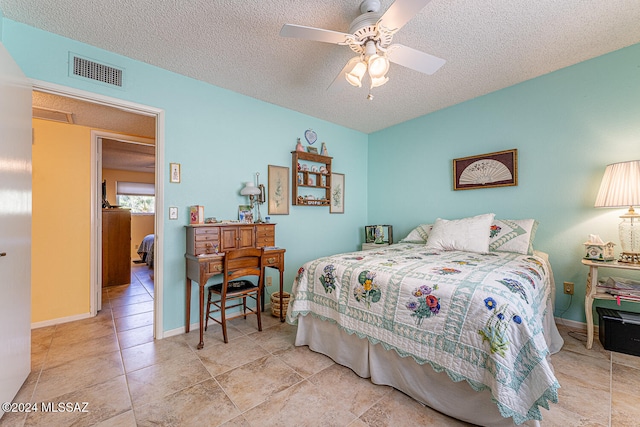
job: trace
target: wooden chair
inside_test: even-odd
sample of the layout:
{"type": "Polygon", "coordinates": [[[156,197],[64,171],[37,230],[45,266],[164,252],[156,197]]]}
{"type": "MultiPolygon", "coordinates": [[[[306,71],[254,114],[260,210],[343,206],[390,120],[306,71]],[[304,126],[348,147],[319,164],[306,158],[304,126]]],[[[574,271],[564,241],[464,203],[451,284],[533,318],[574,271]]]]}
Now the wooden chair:
{"type": "Polygon", "coordinates": [[[247,311],[257,315],[258,331],[262,331],[261,318],[261,298],[263,289],[264,257],[264,248],[247,248],[236,250],[226,251],[224,257],[224,267],[223,282],[209,287],[207,305],[207,316],[205,324],[205,331],[207,330],[209,318],[222,325],[224,342],[228,343],[226,321],[243,316],[246,320],[247,311]],[[242,312],[227,318],[227,310],[242,306],[242,312]],[[247,298],[252,298],[255,302],[255,310],[247,305],[247,298]],[[252,276],[257,278],[255,284],[248,280],[234,280],[252,276]],[[219,320],[211,315],[217,313],[221,316],[219,320]],[[213,294],[218,295],[217,299],[212,299],[213,294]]]}

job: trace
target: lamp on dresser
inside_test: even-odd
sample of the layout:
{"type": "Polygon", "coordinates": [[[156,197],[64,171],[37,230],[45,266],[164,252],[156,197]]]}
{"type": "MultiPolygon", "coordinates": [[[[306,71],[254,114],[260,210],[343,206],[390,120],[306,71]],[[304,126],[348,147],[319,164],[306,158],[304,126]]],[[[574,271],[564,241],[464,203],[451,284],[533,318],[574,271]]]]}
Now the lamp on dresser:
{"type": "Polygon", "coordinates": [[[255,204],[257,206],[257,218],[256,223],[263,223],[261,216],[260,209],[260,205],[265,202],[265,190],[264,185],[259,183],[259,174],[260,173],[256,172],[256,178],[257,186],[252,183],[254,182],[246,182],[245,185],[241,190],[240,194],[244,196],[248,196],[250,201],[250,208],[253,209],[255,204]]]}
{"type": "Polygon", "coordinates": [[[640,160],[611,164],[607,166],[602,181],[596,200],[595,207],[623,208],[629,207],[628,212],[621,216],[622,220],[619,226],[619,236],[621,243],[622,251],[618,262],[635,263],[640,263],[640,214],[636,213],[633,206],[640,205],[640,160]]]}

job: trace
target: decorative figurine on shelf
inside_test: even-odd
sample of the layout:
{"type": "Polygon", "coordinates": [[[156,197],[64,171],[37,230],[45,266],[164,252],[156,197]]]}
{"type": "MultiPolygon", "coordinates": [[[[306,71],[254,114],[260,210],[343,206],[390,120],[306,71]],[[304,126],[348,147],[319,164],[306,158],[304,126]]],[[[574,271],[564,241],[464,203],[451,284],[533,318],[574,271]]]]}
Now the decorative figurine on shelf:
{"type": "Polygon", "coordinates": [[[300,152],[300,151],[304,152],[305,150],[305,149],[302,144],[300,138],[297,138],[296,151],[300,152]]]}
{"type": "Polygon", "coordinates": [[[328,156],[328,153],[325,142],[322,142],[321,148],[321,152],[320,154],[324,156],[328,156]]]}

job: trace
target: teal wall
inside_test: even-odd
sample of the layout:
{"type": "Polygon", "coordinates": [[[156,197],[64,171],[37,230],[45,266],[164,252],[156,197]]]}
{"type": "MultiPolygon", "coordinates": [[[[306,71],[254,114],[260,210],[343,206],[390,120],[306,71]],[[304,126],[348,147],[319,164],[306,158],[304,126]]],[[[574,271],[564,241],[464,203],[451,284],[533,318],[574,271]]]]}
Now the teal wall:
{"type": "Polygon", "coordinates": [[[558,290],[556,294],[556,314],[568,319],[584,321],[584,300],[587,270],[580,262],[583,252],[582,244],[592,232],[618,244],[617,225],[624,210],[594,208],[595,199],[606,164],[640,158],[640,45],[635,45],[416,119],[383,130],[369,135],[368,218],[370,223],[394,224],[394,234],[403,237],[417,224],[431,222],[438,218],[459,218],[493,211],[497,218],[512,219],[535,218],[540,222],[534,248],[549,253],[558,290]],[[452,159],[513,148],[518,148],[518,186],[501,188],[453,191],[452,159]],[[575,282],[575,294],[569,307],[570,298],[562,292],[562,281],[575,282]]]}
{"type": "MultiPolygon", "coordinates": [[[[244,182],[255,179],[255,172],[260,172],[261,183],[267,184],[268,164],[291,167],[291,152],[307,128],[316,130],[320,142],[325,141],[333,161],[333,171],[345,174],[345,214],[329,214],[328,207],[290,207],[290,215],[272,216],[272,222],[276,222],[276,244],[286,249],[285,289],[289,289],[299,266],[316,256],[358,249],[366,222],[367,171],[365,162],[352,160],[367,157],[368,135],[229,91],[9,20],[4,18],[4,44],[26,75],[30,78],[88,91],[162,109],[165,113],[165,165],[158,165],[165,170],[165,206],[179,206],[180,220],[173,221],[166,220],[163,226],[164,244],[164,331],[184,326],[185,288],[185,234],[184,227],[188,222],[187,207],[198,204],[205,206],[205,216],[214,216],[220,219],[236,219],[238,206],[248,200],[238,194],[244,182]],[[124,68],[125,89],[114,89],[68,76],[69,51],[97,61],[124,68]],[[181,163],[182,179],[180,184],[169,184],[168,162],[181,163]]],[[[192,319],[197,319],[197,301],[194,293],[192,319]]],[[[267,215],[266,203],[262,212],[267,215]]]]}
{"type": "Polygon", "coordinates": [[[640,45],[636,45],[368,135],[241,95],[6,19],[0,19],[2,41],[28,77],[164,109],[165,113],[165,177],[169,162],[182,163],[182,183],[165,183],[165,205],[180,207],[180,221],[165,221],[163,226],[165,258],[164,273],[164,330],[182,327],[184,316],[184,225],[188,222],[186,207],[196,204],[205,205],[205,215],[235,219],[238,205],[245,202],[238,190],[258,172],[266,185],[268,164],[290,167],[290,152],[307,127],[315,130],[334,158],[334,172],[346,173],[345,215],[330,215],[327,208],[291,206],[289,216],[272,216],[277,225],[277,245],[287,248],[285,286],[289,290],[298,266],[316,256],[358,249],[365,224],[393,224],[396,241],[408,233],[416,224],[433,221],[436,217],[455,218],[493,211],[500,219],[535,218],[540,222],[535,247],[550,254],[557,284],[568,280],[576,284],[576,294],[572,299],[557,291],[556,315],[584,322],[583,303],[587,268],[581,265],[582,244],[590,232],[616,242],[620,210],[594,209],[593,204],[606,164],[640,158],[640,45]],[[453,192],[451,159],[517,147],[519,186],[453,192]],[[68,77],[68,51],[125,69],[126,88],[120,90],[68,77]],[[367,164],[354,160],[368,157],[367,164]]]}

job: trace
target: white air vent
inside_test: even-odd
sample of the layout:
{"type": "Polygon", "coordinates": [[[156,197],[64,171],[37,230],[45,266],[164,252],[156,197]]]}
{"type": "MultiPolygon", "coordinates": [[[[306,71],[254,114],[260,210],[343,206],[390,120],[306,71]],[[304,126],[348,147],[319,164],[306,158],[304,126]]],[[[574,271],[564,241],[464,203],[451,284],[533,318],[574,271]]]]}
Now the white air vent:
{"type": "Polygon", "coordinates": [[[123,82],[123,70],[74,55],[71,55],[72,61],[72,67],[71,71],[72,75],[81,77],[106,84],[122,88],[123,82]]]}

